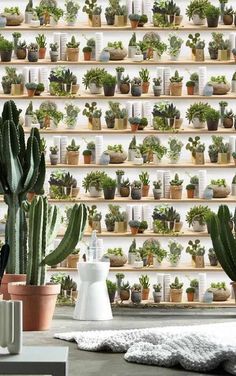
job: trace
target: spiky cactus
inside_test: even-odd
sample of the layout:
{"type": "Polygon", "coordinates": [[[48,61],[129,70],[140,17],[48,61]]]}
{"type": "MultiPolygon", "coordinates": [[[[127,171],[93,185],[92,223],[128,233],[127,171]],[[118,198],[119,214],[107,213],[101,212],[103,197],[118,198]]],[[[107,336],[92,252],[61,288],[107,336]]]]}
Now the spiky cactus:
{"type": "Polygon", "coordinates": [[[27,284],[32,285],[43,285],[45,281],[45,265],[53,266],[63,261],[75,248],[78,242],[82,238],[87,219],[87,210],[85,204],[75,204],[71,213],[69,223],[64,236],[57,248],[53,252],[49,253],[49,248],[55,238],[56,238],[61,221],[60,209],[58,207],[49,205],[46,197],[38,196],[33,199],[28,213],[29,217],[28,242],[28,254],[27,277],[27,284]]]}
{"type": "Polygon", "coordinates": [[[230,226],[231,217],[229,209],[227,205],[221,205],[218,210],[218,214],[212,213],[210,214],[207,220],[208,225],[214,250],[221,265],[225,272],[229,277],[232,281],[236,282],[236,241],[230,226]]]}
{"type": "Polygon", "coordinates": [[[7,101],[4,105],[2,115],[0,119],[0,194],[4,194],[4,199],[8,207],[8,212],[6,228],[6,242],[10,248],[10,253],[7,268],[7,272],[13,274],[20,274],[25,273],[27,260],[26,240],[27,234],[27,228],[24,210],[22,208],[22,203],[26,198],[27,192],[34,192],[38,194],[42,194],[45,177],[45,162],[44,155],[40,150],[40,137],[39,132],[36,128],[32,128],[26,145],[23,128],[19,123],[19,116],[20,112],[13,101],[7,101]]]}

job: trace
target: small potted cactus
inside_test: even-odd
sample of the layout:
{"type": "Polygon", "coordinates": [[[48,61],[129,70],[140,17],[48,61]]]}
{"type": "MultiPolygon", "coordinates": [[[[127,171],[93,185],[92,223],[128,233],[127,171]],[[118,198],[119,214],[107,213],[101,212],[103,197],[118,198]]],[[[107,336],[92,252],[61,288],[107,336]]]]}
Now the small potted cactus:
{"type": "Polygon", "coordinates": [[[59,158],[58,153],[58,147],[56,146],[51,146],[50,149],[50,159],[51,165],[57,165],[58,163],[59,158]]]}
{"type": "Polygon", "coordinates": [[[120,300],[122,301],[126,301],[130,299],[130,286],[129,282],[123,282],[120,287],[120,300]]]}
{"type": "Polygon", "coordinates": [[[138,117],[131,117],[128,119],[131,127],[131,132],[136,132],[138,130],[140,122],[141,119],[138,117]]]}
{"type": "Polygon", "coordinates": [[[182,197],[182,192],[183,188],[182,183],[183,185],[183,180],[179,179],[179,176],[176,172],[174,179],[173,178],[170,182],[170,193],[171,199],[181,199],[182,197]]]}
{"type": "Polygon", "coordinates": [[[161,188],[162,184],[160,180],[156,181],[154,181],[153,184],[153,193],[154,199],[160,200],[158,199],[160,199],[162,194],[162,190],[161,188]]]}
{"type": "Polygon", "coordinates": [[[67,146],[67,163],[70,165],[78,165],[79,163],[79,152],[80,146],[76,144],[74,139],[72,139],[71,144],[67,146]]]}
{"type": "Polygon", "coordinates": [[[186,290],[187,298],[188,302],[193,302],[194,300],[195,288],[193,287],[188,287],[186,290]]]}
{"type": "Polygon", "coordinates": [[[141,200],[142,195],[142,191],[141,186],[142,186],[141,181],[135,181],[132,183],[131,190],[131,198],[134,200],[141,200]]]}
{"type": "Polygon", "coordinates": [[[141,291],[141,285],[139,284],[134,284],[131,289],[131,300],[132,302],[137,304],[141,303],[142,298],[141,291]]]}
{"type": "Polygon", "coordinates": [[[90,46],[86,46],[83,48],[84,60],[85,61],[89,61],[91,60],[92,52],[92,48],[90,46]]]}
{"type": "Polygon", "coordinates": [[[153,295],[154,303],[160,303],[162,298],[162,291],[161,293],[162,287],[160,283],[158,284],[154,284],[153,287],[153,295]]]}
{"type": "Polygon", "coordinates": [[[182,300],[183,288],[182,290],[183,285],[184,284],[180,282],[178,277],[175,277],[175,281],[170,284],[170,293],[171,301],[176,303],[180,303],[182,300]]]}
{"type": "Polygon", "coordinates": [[[140,225],[140,222],[136,220],[131,220],[130,219],[129,224],[131,230],[131,234],[133,235],[137,235],[140,225]]]}
{"type": "Polygon", "coordinates": [[[36,43],[30,43],[30,45],[28,47],[28,61],[31,62],[37,62],[39,58],[38,44],[36,43]]]}
{"type": "Polygon", "coordinates": [[[57,43],[51,43],[50,46],[50,56],[51,62],[57,62],[59,57],[59,47],[57,43]]]}
{"type": "Polygon", "coordinates": [[[130,193],[130,183],[129,179],[122,179],[120,186],[120,196],[123,197],[129,197],[130,193]]]}
{"type": "Polygon", "coordinates": [[[85,164],[91,164],[92,152],[92,151],[87,149],[83,151],[84,163],[85,164]]]}
{"type": "Polygon", "coordinates": [[[30,83],[26,83],[25,86],[27,90],[28,97],[33,97],[35,94],[35,92],[37,88],[37,84],[33,82],[28,82],[30,83]]]}
{"type": "Polygon", "coordinates": [[[142,94],[142,82],[140,78],[138,77],[134,77],[132,81],[131,82],[131,95],[137,97],[141,96],[142,94]]]}
{"type": "Polygon", "coordinates": [[[186,187],[187,194],[187,198],[189,199],[193,199],[194,197],[195,189],[195,185],[193,184],[188,184],[186,187]]]}
{"type": "Polygon", "coordinates": [[[178,71],[176,69],[174,76],[173,75],[170,79],[170,90],[171,96],[180,96],[182,95],[183,77],[184,76],[180,76],[178,71]]]}
{"type": "Polygon", "coordinates": [[[66,44],[67,50],[67,60],[70,61],[78,61],[79,59],[79,47],[80,43],[76,41],[75,37],[73,36],[72,36],[70,41],[66,44]]]}
{"type": "Polygon", "coordinates": [[[131,26],[132,29],[136,29],[138,26],[140,18],[140,15],[136,14],[130,14],[129,17],[130,22],[131,26]]]}
{"type": "Polygon", "coordinates": [[[109,280],[106,280],[106,282],[110,303],[114,303],[116,291],[117,290],[117,286],[116,283],[109,280]]]}
{"type": "Polygon", "coordinates": [[[139,281],[142,287],[142,300],[148,300],[149,296],[150,288],[150,280],[148,276],[149,275],[142,275],[139,279],[139,281]]]}

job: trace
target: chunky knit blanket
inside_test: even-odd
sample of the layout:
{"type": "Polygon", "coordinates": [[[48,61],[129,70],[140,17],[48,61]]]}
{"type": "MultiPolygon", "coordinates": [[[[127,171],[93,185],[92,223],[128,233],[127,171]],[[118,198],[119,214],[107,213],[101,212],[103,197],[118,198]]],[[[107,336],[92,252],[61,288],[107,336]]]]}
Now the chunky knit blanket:
{"type": "Polygon", "coordinates": [[[105,351],[110,352],[125,353],[124,357],[126,361],[144,364],[154,365],[166,367],[172,367],[180,365],[187,370],[205,372],[212,370],[222,365],[226,373],[236,375],[236,322],[228,322],[230,323],[189,326],[178,326],[143,329],[95,331],[63,333],[57,333],[54,337],[69,341],[76,341],[79,349],[89,351],[105,351]]]}

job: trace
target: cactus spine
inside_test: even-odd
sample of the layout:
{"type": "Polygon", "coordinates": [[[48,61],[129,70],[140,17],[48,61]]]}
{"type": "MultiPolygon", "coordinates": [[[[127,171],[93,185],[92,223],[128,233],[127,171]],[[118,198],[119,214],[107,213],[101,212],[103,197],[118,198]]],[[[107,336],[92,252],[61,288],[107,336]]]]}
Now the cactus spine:
{"type": "Polygon", "coordinates": [[[24,209],[23,211],[22,204],[26,197],[27,192],[34,192],[38,194],[42,193],[45,176],[45,164],[44,155],[40,150],[40,137],[39,132],[36,128],[32,128],[30,136],[26,145],[23,128],[19,123],[19,116],[20,112],[13,101],[7,101],[4,105],[1,119],[0,120],[0,194],[4,194],[4,199],[8,207],[8,215],[5,234],[6,242],[10,248],[10,252],[7,267],[7,272],[13,274],[20,274],[25,273],[27,260],[27,228],[24,209]]]}
{"type": "Polygon", "coordinates": [[[229,208],[225,205],[221,205],[218,210],[218,214],[211,213],[207,221],[209,229],[214,250],[221,265],[224,270],[229,277],[232,281],[236,282],[236,241],[233,235],[233,233],[230,227],[230,213],[229,208]]]}
{"type": "Polygon", "coordinates": [[[57,235],[61,221],[60,209],[58,207],[49,205],[46,197],[40,196],[34,198],[30,206],[29,212],[28,247],[27,284],[32,285],[43,285],[45,281],[45,265],[53,266],[64,260],[76,247],[77,243],[81,240],[87,219],[87,210],[85,204],[75,204],[73,207],[69,223],[64,236],[57,248],[53,252],[49,253],[50,246],[57,235]]]}

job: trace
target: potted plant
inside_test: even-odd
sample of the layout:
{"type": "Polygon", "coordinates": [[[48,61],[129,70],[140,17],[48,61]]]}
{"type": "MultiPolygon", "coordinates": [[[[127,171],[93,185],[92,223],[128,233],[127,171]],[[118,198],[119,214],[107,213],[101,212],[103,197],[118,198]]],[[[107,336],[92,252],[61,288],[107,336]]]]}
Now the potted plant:
{"type": "Polygon", "coordinates": [[[74,205],[68,226],[63,239],[57,248],[52,252],[48,254],[48,228],[53,236],[52,241],[56,235],[61,221],[58,207],[53,208],[54,215],[50,217],[51,209],[46,197],[38,196],[32,202],[28,213],[29,221],[29,247],[28,256],[29,260],[26,285],[18,284],[9,285],[9,292],[13,300],[21,300],[23,303],[23,326],[24,330],[47,330],[50,326],[55,306],[57,294],[60,292],[60,285],[45,284],[45,273],[46,265],[52,266],[57,264],[65,259],[75,248],[77,243],[82,237],[86,221],[86,207],[83,205],[74,205]],[[38,252],[38,258],[34,258],[34,247],[38,252]]]}
{"type": "Polygon", "coordinates": [[[192,302],[194,301],[194,297],[195,289],[192,287],[188,287],[186,290],[187,298],[188,302],[192,302]]]}
{"type": "Polygon", "coordinates": [[[169,250],[167,254],[167,258],[170,263],[171,267],[175,267],[177,266],[179,262],[181,257],[181,253],[184,247],[183,246],[183,245],[175,241],[171,240],[168,242],[168,246],[169,250]]]}
{"type": "Polygon", "coordinates": [[[205,115],[207,123],[207,127],[209,131],[216,131],[218,128],[219,123],[220,115],[219,111],[215,110],[215,109],[210,107],[206,110],[206,114],[205,115]]]}
{"type": "Polygon", "coordinates": [[[131,26],[132,29],[136,29],[138,26],[141,16],[138,14],[133,13],[129,15],[129,18],[131,26]]]}
{"type": "Polygon", "coordinates": [[[92,155],[92,151],[87,149],[83,151],[84,163],[85,164],[91,164],[92,155]]]}
{"type": "Polygon", "coordinates": [[[80,7],[79,3],[73,0],[65,0],[65,19],[67,26],[73,26],[75,25],[80,7]]]}
{"type": "Polygon", "coordinates": [[[216,255],[215,250],[213,248],[209,248],[208,252],[208,256],[210,263],[210,265],[216,267],[214,266],[218,266],[218,259],[216,255]]]}
{"type": "Polygon", "coordinates": [[[114,303],[116,291],[117,290],[117,286],[116,283],[109,280],[106,280],[106,283],[109,297],[110,303],[114,303]]]}
{"type": "Polygon", "coordinates": [[[160,303],[162,299],[162,291],[161,293],[162,287],[160,283],[156,284],[154,284],[153,287],[153,295],[154,303],[160,303]]]}
{"type": "Polygon", "coordinates": [[[194,197],[195,185],[193,184],[189,184],[186,186],[187,194],[187,198],[189,199],[193,199],[194,197]]]}
{"type": "Polygon", "coordinates": [[[202,246],[199,239],[197,239],[193,242],[191,239],[188,243],[188,245],[186,249],[186,253],[188,253],[192,256],[192,260],[196,268],[204,268],[205,266],[204,260],[205,248],[206,247],[202,246]]]}
{"type": "Polygon", "coordinates": [[[43,34],[37,34],[39,35],[35,38],[36,40],[36,42],[38,46],[38,58],[41,59],[45,59],[46,51],[46,44],[47,46],[46,40],[46,36],[43,34]]]}
{"type": "Polygon", "coordinates": [[[127,261],[127,259],[126,255],[124,255],[122,248],[108,248],[104,256],[110,260],[110,267],[121,267],[125,265],[127,261]]]}
{"type": "Polygon", "coordinates": [[[160,96],[162,92],[162,88],[161,83],[162,85],[162,78],[160,77],[156,77],[158,78],[154,78],[153,81],[153,88],[154,96],[160,96]]]}
{"type": "Polygon", "coordinates": [[[123,43],[122,41],[116,41],[114,42],[108,42],[107,48],[105,49],[109,52],[110,56],[110,60],[123,60],[127,55],[127,50],[124,48],[123,43]]]}
{"type": "Polygon", "coordinates": [[[232,110],[229,110],[225,112],[223,119],[223,127],[226,128],[231,128],[233,127],[234,119],[234,114],[232,110]]]}
{"type": "Polygon", "coordinates": [[[143,94],[147,94],[149,90],[150,82],[150,77],[149,70],[147,69],[142,68],[139,72],[139,76],[142,82],[142,92],[143,94]]]}
{"type": "Polygon", "coordinates": [[[50,149],[50,159],[51,165],[57,165],[58,163],[59,156],[58,155],[58,147],[56,146],[51,146],[50,149]]]}
{"type": "Polygon", "coordinates": [[[131,117],[128,119],[131,126],[131,130],[132,132],[136,132],[138,130],[141,119],[138,117],[131,117]]]}
{"type": "Polygon", "coordinates": [[[114,199],[115,195],[116,185],[116,180],[111,178],[107,176],[106,178],[105,176],[102,182],[102,186],[104,195],[104,199],[106,199],[110,200],[114,199]]]}
{"type": "Polygon", "coordinates": [[[127,25],[127,7],[124,5],[117,5],[119,6],[115,7],[115,17],[114,26],[119,27],[123,27],[127,25]]]}
{"type": "Polygon", "coordinates": [[[50,56],[51,62],[57,62],[59,57],[59,47],[57,43],[50,43],[50,56]]]}
{"type": "Polygon", "coordinates": [[[123,197],[129,197],[130,193],[130,183],[129,179],[122,179],[120,186],[120,196],[123,197]]]}
{"type": "Polygon", "coordinates": [[[234,10],[233,9],[231,5],[230,7],[226,7],[223,14],[223,21],[224,25],[232,25],[233,23],[234,10]]]}
{"type": "Polygon", "coordinates": [[[187,94],[190,95],[194,95],[194,92],[195,82],[191,81],[187,81],[186,85],[187,89],[187,94]]]}
{"type": "Polygon", "coordinates": [[[10,62],[12,57],[13,45],[13,43],[9,41],[2,36],[0,36],[0,50],[1,62],[10,62]]]}
{"type": "Polygon", "coordinates": [[[76,249],[75,248],[67,258],[67,262],[68,268],[73,268],[71,269],[76,268],[77,270],[79,260],[79,256],[80,250],[81,249],[77,248],[76,249]]]}
{"type": "Polygon", "coordinates": [[[140,175],[139,173],[139,180],[141,181],[142,185],[142,197],[148,197],[150,186],[150,177],[147,171],[142,171],[140,175]]]}
{"type": "Polygon", "coordinates": [[[89,192],[91,197],[100,197],[102,193],[102,182],[107,175],[105,172],[101,171],[92,171],[92,172],[87,174],[83,180],[82,185],[82,186],[85,190],[85,193],[89,192]]]}
{"type": "Polygon", "coordinates": [[[79,59],[79,50],[80,42],[77,42],[75,38],[75,36],[72,36],[70,41],[66,44],[67,50],[66,49],[67,59],[69,61],[78,61],[79,59]]]}
{"type": "Polygon", "coordinates": [[[141,79],[137,77],[136,78],[135,76],[131,82],[131,95],[137,97],[141,96],[142,94],[142,90],[141,79]]]}
{"type": "Polygon", "coordinates": [[[170,79],[170,92],[171,96],[181,96],[182,94],[182,90],[183,82],[182,84],[183,78],[183,76],[179,76],[179,74],[177,70],[176,69],[174,76],[173,75],[170,79]]]}
{"type": "Polygon", "coordinates": [[[78,165],[79,163],[79,152],[80,146],[76,144],[74,139],[72,139],[71,144],[66,147],[67,153],[67,163],[70,165],[78,165]]]}
{"type": "Polygon", "coordinates": [[[122,301],[126,301],[130,299],[130,286],[129,282],[125,282],[123,281],[120,287],[120,300],[122,301]]]}
{"type": "Polygon", "coordinates": [[[213,95],[224,95],[228,93],[230,89],[230,86],[228,82],[227,81],[225,76],[212,76],[210,80],[211,85],[212,83],[213,89],[213,95]]]}
{"type": "Polygon", "coordinates": [[[27,46],[25,41],[19,41],[17,44],[16,51],[16,55],[17,59],[22,60],[24,60],[26,58],[27,52],[26,53],[27,49],[27,46]]]}
{"type": "Polygon", "coordinates": [[[211,186],[213,190],[213,198],[226,198],[230,193],[230,187],[226,184],[226,180],[224,179],[212,179],[211,182],[211,186]]]}
{"type": "Polygon", "coordinates": [[[92,25],[92,18],[94,9],[97,7],[97,0],[85,0],[84,7],[83,5],[82,11],[86,13],[87,13],[88,17],[89,24],[92,25]]]}
{"type": "Polygon", "coordinates": [[[18,6],[14,6],[16,7],[5,7],[3,12],[2,15],[3,16],[6,18],[6,26],[19,26],[23,21],[24,20],[24,16],[22,15],[18,6]]]}
{"type": "Polygon", "coordinates": [[[141,286],[142,292],[141,299],[144,300],[148,300],[149,296],[150,288],[149,289],[150,285],[150,280],[148,276],[147,275],[143,275],[139,278],[139,282],[141,286]]]}
{"type": "Polygon", "coordinates": [[[112,25],[110,26],[114,25],[115,19],[115,8],[112,6],[110,6],[105,8],[105,16],[107,24],[108,25],[112,25]]]}
{"type": "MultiPolygon", "coordinates": [[[[154,267],[160,267],[161,264],[164,259],[167,255],[167,252],[163,249],[160,246],[159,241],[158,243],[154,243],[149,246],[146,247],[146,249],[151,256],[152,258],[152,262],[154,267]]],[[[150,262],[147,263],[150,264],[150,262]]]]}
{"type": "Polygon", "coordinates": [[[103,84],[104,96],[114,96],[115,92],[116,84],[116,77],[111,75],[112,74],[105,73],[102,80],[103,84]]]}
{"type": "Polygon", "coordinates": [[[214,6],[215,5],[209,4],[206,9],[205,12],[205,13],[207,20],[207,24],[209,28],[214,27],[214,28],[218,27],[220,13],[221,13],[219,8],[214,6]]]}
{"type": "Polygon", "coordinates": [[[12,80],[11,89],[11,94],[14,95],[23,95],[24,91],[24,78],[22,74],[16,74],[15,78],[12,80]]]}
{"type": "Polygon", "coordinates": [[[153,184],[153,193],[154,199],[160,200],[159,199],[161,198],[162,194],[162,183],[159,179],[158,181],[154,181],[153,184]]]}
{"type": "Polygon", "coordinates": [[[183,145],[183,142],[178,139],[179,138],[174,137],[170,137],[168,140],[169,149],[167,151],[167,155],[169,159],[171,164],[175,164],[178,163],[183,145]]]}
{"type": "Polygon", "coordinates": [[[225,143],[224,145],[223,141],[219,146],[218,151],[218,164],[226,164],[230,161],[228,161],[229,157],[229,152],[230,148],[228,143],[225,143]]]}
{"type": "Polygon", "coordinates": [[[120,80],[120,86],[119,84],[120,89],[120,93],[123,94],[128,94],[130,91],[130,79],[128,75],[126,76],[122,76],[120,80]]]}
{"type": "Polygon", "coordinates": [[[131,300],[132,302],[137,304],[141,303],[142,298],[141,289],[141,285],[139,284],[134,284],[131,289],[131,300]]]}
{"type": "Polygon", "coordinates": [[[141,200],[142,196],[142,191],[141,187],[142,185],[141,181],[139,181],[135,180],[135,182],[134,180],[131,186],[131,198],[134,200],[141,200]]]}
{"type": "Polygon", "coordinates": [[[167,52],[169,55],[171,60],[173,61],[177,61],[179,57],[182,45],[184,41],[183,40],[183,39],[174,34],[170,34],[168,38],[168,41],[169,45],[167,51],[167,52]]]}
{"type": "Polygon", "coordinates": [[[188,222],[189,227],[192,226],[193,231],[196,232],[204,232],[206,229],[206,223],[208,215],[211,213],[210,208],[209,210],[208,206],[198,205],[196,205],[190,209],[187,213],[186,218],[187,224],[188,222]]]}
{"type": "Polygon", "coordinates": [[[171,199],[182,199],[183,182],[184,181],[179,179],[179,176],[176,172],[174,179],[173,178],[170,182],[170,195],[171,199]]]}
{"type": "Polygon", "coordinates": [[[27,90],[28,97],[33,97],[35,95],[36,87],[37,89],[37,84],[33,82],[29,82],[31,83],[26,83],[25,86],[27,90]]]}
{"type": "Polygon", "coordinates": [[[180,303],[182,300],[183,288],[182,290],[183,285],[184,284],[179,281],[178,277],[175,277],[175,281],[170,284],[170,297],[172,302],[176,303],[180,303]]]}
{"type": "Polygon", "coordinates": [[[66,103],[65,108],[66,113],[65,113],[64,117],[65,123],[67,127],[68,128],[73,129],[75,128],[77,123],[78,115],[80,111],[79,107],[75,105],[72,103],[66,103]]]}
{"type": "Polygon", "coordinates": [[[124,163],[124,162],[127,158],[127,154],[128,153],[124,152],[123,147],[121,144],[117,144],[113,145],[108,145],[108,146],[107,150],[110,156],[110,163],[113,164],[119,164],[124,163]]]}
{"type": "Polygon", "coordinates": [[[95,212],[93,215],[92,220],[92,231],[98,231],[96,232],[100,233],[102,232],[101,225],[102,214],[96,211],[95,212]]]}
{"type": "Polygon", "coordinates": [[[101,91],[103,83],[103,77],[106,72],[103,68],[94,68],[96,69],[91,69],[87,71],[84,75],[82,79],[82,83],[84,84],[85,88],[85,89],[89,89],[91,94],[101,94],[101,91]]]}
{"type": "Polygon", "coordinates": [[[192,18],[193,23],[196,25],[203,25],[205,24],[206,14],[206,10],[210,4],[208,0],[191,0],[189,5],[187,6],[186,10],[186,14],[190,21],[192,18]]]}
{"type": "Polygon", "coordinates": [[[83,48],[84,60],[85,61],[90,61],[92,56],[92,48],[90,46],[86,46],[83,48]]]}
{"type": "Polygon", "coordinates": [[[45,87],[43,83],[38,83],[36,88],[35,93],[34,95],[36,96],[40,96],[42,92],[43,93],[45,89],[45,87]]]}
{"type": "Polygon", "coordinates": [[[136,234],[137,236],[138,232],[140,225],[140,221],[134,220],[130,220],[129,223],[130,228],[131,232],[131,234],[135,236],[136,234]]]}
{"type": "Polygon", "coordinates": [[[213,301],[227,301],[231,294],[229,289],[226,287],[226,283],[224,282],[219,282],[215,283],[211,283],[211,285],[210,287],[213,293],[213,301]]]}
{"type": "Polygon", "coordinates": [[[148,229],[148,225],[147,221],[143,220],[145,221],[141,221],[140,224],[139,229],[138,227],[138,232],[139,234],[143,234],[145,231],[146,230],[148,229]]]}
{"type": "Polygon", "coordinates": [[[187,109],[186,116],[187,120],[188,118],[189,123],[192,123],[193,127],[197,129],[205,128],[206,124],[206,115],[207,111],[210,107],[208,103],[198,102],[200,103],[196,103],[189,105],[191,106],[187,109]]]}
{"type": "Polygon", "coordinates": [[[39,58],[38,45],[35,43],[30,43],[28,47],[28,61],[31,62],[37,62],[39,58]]]}

